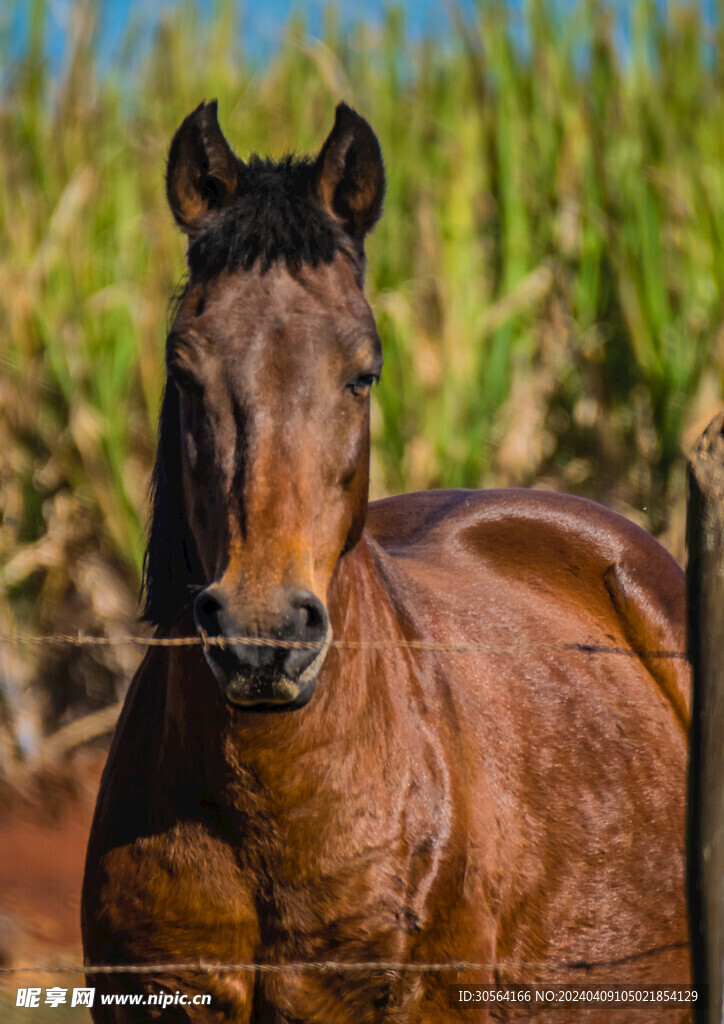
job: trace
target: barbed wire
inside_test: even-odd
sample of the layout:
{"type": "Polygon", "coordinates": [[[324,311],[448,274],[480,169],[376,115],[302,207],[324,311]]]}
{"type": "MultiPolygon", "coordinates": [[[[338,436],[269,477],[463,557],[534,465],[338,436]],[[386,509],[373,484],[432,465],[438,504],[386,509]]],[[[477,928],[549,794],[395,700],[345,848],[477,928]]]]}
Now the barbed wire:
{"type": "MultiPolygon", "coordinates": [[[[12,968],[0,968],[0,975],[31,973],[85,974],[92,975],[155,973],[154,974],[189,972],[209,974],[218,972],[284,974],[302,971],[352,973],[366,973],[372,971],[407,971],[420,973],[431,972],[508,969],[519,967],[539,969],[548,966],[544,964],[523,962],[506,964],[459,961],[444,963],[406,963],[389,961],[351,963],[335,961],[303,962],[283,964],[251,963],[224,964],[200,960],[195,962],[156,964],[92,965],[88,966],[76,965],[51,964],[12,968]]],[[[548,965],[550,969],[557,969],[555,965],[548,965]]]]}
{"type": "Polygon", "coordinates": [[[536,961],[502,961],[476,962],[463,960],[439,962],[372,961],[350,962],[329,960],[292,962],[279,964],[250,962],[228,963],[202,960],[171,963],[151,963],[84,965],[49,963],[17,967],[0,967],[0,975],[14,975],[26,973],[71,973],[95,975],[155,973],[176,973],[183,971],[208,974],[222,972],[279,974],[312,971],[323,973],[364,973],[375,971],[430,973],[456,971],[509,970],[519,968],[561,972],[575,970],[592,970],[603,967],[620,966],[630,962],[651,957],[659,954],[688,948],[688,941],[661,945],[605,961],[580,961],[566,962],[536,961]]]}
{"type": "Polygon", "coordinates": [[[645,659],[687,660],[688,654],[684,651],[659,649],[644,649],[580,642],[553,643],[544,641],[536,642],[523,641],[506,643],[446,642],[431,640],[401,640],[355,641],[339,639],[316,641],[288,640],[246,636],[223,637],[205,634],[185,637],[148,637],[131,634],[112,636],[96,636],[79,631],[75,634],[36,635],[21,633],[0,633],[0,643],[15,645],[30,645],[92,647],[110,647],[128,645],[144,647],[172,647],[194,646],[223,648],[234,645],[288,649],[304,649],[321,650],[326,647],[354,650],[388,650],[399,649],[459,653],[519,652],[523,650],[536,650],[565,651],[593,655],[607,655],[645,659]]]}

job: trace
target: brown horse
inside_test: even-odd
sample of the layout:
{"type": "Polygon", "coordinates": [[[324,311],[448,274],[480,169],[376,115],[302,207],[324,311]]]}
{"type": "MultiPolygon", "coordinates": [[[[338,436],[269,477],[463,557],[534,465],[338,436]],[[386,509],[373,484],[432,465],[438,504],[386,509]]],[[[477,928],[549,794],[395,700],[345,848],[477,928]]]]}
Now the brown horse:
{"type": "MultiPolygon", "coordinates": [[[[381,345],[363,291],[364,237],[380,215],[385,180],[379,145],[367,122],[343,104],[317,159],[241,160],[233,154],[208,103],[187,117],[171,144],[167,181],[170,207],[189,240],[189,281],[171,328],[145,576],[146,616],[166,638],[201,635],[203,646],[152,647],[133,682],[107,763],[88,852],[83,899],[84,951],[89,964],[149,964],[142,972],[96,975],[95,1021],[177,1021],[348,1024],[506,1019],[503,1011],[450,1005],[448,986],[456,982],[683,983],[689,979],[683,869],[688,672],[684,662],[651,652],[684,649],[683,575],[670,557],[643,531],[598,505],[572,497],[523,490],[434,492],[391,498],[368,506],[369,395],[382,367],[381,345]],[[486,965],[475,970],[315,969],[195,972],[182,966],[200,959],[220,965],[315,962],[436,964],[463,961],[486,965]],[[169,1008],[101,1005],[101,995],[142,996],[162,990],[175,1000],[169,1008]],[[191,1002],[207,992],[211,1007],[191,1002]]],[[[586,1011],[585,1021],[680,1021],[688,1016],[681,1008],[610,1008],[586,1011]]],[[[578,1019],[571,1010],[535,1013],[535,1021],[578,1019]]]]}

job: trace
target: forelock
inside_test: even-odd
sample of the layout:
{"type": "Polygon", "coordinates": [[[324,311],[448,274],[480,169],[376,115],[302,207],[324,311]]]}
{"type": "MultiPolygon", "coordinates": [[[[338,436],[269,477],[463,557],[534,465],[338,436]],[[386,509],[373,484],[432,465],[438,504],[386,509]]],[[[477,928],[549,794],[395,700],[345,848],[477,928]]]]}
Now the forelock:
{"type": "Polygon", "coordinates": [[[346,232],[322,207],[315,193],[313,175],[314,163],[310,158],[289,156],[277,161],[252,156],[247,164],[240,164],[240,193],[229,206],[217,214],[189,247],[187,259],[192,281],[216,276],[224,270],[250,270],[256,263],[264,273],[275,263],[283,262],[292,267],[332,262],[339,251],[343,251],[356,261],[361,258],[346,232]]]}

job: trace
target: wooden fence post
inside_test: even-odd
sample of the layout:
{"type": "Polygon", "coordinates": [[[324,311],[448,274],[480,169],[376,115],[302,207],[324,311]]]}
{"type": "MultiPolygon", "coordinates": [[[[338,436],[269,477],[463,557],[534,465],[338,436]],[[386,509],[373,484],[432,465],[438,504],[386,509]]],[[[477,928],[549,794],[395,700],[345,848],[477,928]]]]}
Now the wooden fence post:
{"type": "Polygon", "coordinates": [[[724,947],[724,408],[704,431],[688,463],[687,550],[688,651],[693,670],[693,692],[687,845],[689,905],[693,975],[700,997],[695,1009],[695,1024],[719,1024],[723,1023],[724,947]]]}

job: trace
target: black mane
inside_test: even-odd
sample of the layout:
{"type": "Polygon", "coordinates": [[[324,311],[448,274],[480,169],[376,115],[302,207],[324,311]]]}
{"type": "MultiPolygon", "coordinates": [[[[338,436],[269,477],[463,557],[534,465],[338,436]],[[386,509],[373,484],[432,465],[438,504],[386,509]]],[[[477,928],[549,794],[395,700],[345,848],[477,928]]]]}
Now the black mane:
{"type": "Polygon", "coordinates": [[[142,592],[144,600],[142,619],[156,626],[168,628],[182,607],[191,599],[194,590],[204,584],[204,574],[193,537],[186,518],[183,499],[181,453],[177,439],[180,431],[178,391],[173,381],[168,378],[164,391],[159,426],[159,442],[151,485],[151,510],[149,536],[143,563],[142,592]]]}
{"type": "Polygon", "coordinates": [[[288,155],[278,161],[252,156],[246,164],[239,161],[239,188],[228,206],[209,219],[210,223],[189,247],[187,259],[192,280],[213,277],[225,270],[249,269],[258,262],[264,272],[275,262],[284,262],[293,267],[308,264],[330,263],[340,249],[352,255],[349,237],[320,204],[314,186],[314,162],[311,158],[288,155]]]}

